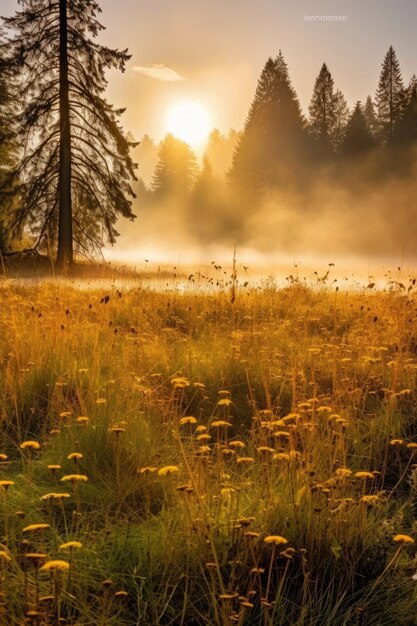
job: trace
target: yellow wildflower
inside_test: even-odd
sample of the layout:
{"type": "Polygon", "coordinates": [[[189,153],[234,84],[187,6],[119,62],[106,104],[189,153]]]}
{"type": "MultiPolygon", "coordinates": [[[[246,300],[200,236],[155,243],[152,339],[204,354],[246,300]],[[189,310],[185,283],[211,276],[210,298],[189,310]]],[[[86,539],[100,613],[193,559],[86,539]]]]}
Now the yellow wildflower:
{"type": "Polygon", "coordinates": [[[43,530],[50,528],[50,525],[46,523],[37,523],[26,526],[22,531],[23,532],[29,532],[43,530]]]}
{"type": "Polygon", "coordinates": [[[88,477],[84,475],[76,474],[72,474],[70,475],[66,475],[61,478],[61,482],[70,482],[74,483],[81,482],[86,482],[88,481],[88,477]]]}
{"type": "Polygon", "coordinates": [[[269,453],[272,454],[276,451],[272,448],[267,446],[260,446],[257,448],[257,452],[261,454],[265,453],[269,453]]]}
{"type": "Polygon", "coordinates": [[[274,460],[281,461],[288,461],[290,460],[290,456],[288,453],[284,453],[280,452],[282,453],[274,453],[272,459],[274,460]]]}
{"type": "Polygon", "coordinates": [[[186,417],[182,417],[179,422],[181,426],[182,425],[191,424],[195,424],[197,423],[197,419],[195,417],[191,416],[184,416],[186,417]]]}
{"type": "Polygon", "coordinates": [[[378,504],[376,503],[380,502],[380,498],[376,495],[365,495],[361,497],[360,501],[366,504],[373,505],[378,504]]]}
{"type": "Polygon", "coordinates": [[[15,484],[14,481],[8,480],[0,480],[0,487],[3,487],[7,492],[7,489],[15,484]]]}
{"type": "Polygon", "coordinates": [[[72,452],[74,453],[70,453],[67,457],[68,460],[72,460],[75,462],[83,458],[83,454],[78,452],[72,452]]]}
{"type": "Polygon", "coordinates": [[[360,479],[364,479],[368,478],[370,479],[374,479],[375,477],[371,472],[367,471],[359,471],[355,473],[355,477],[360,479]]]}
{"type": "Polygon", "coordinates": [[[352,475],[352,470],[351,470],[347,468],[338,468],[335,473],[336,476],[345,478],[346,477],[350,477],[348,476],[352,475]]]}
{"type": "Polygon", "coordinates": [[[46,466],[50,469],[53,473],[58,470],[61,469],[61,465],[57,464],[50,464],[46,466]]]}
{"type": "Polygon", "coordinates": [[[157,467],[151,466],[145,466],[147,467],[138,468],[138,470],[137,470],[139,474],[143,475],[156,472],[157,471],[157,467]]]}
{"type": "Polygon", "coordinates": [[[77,541],[71,541],[64,543],[59,546],[59,550],[71,550],[74,548],[80,549],[82,547],[82,543],[77,541]]]}
{"type": "Polygon", "coordinates": [[[220,428],[222,427],[227,428],[232,426],[232,424],[226,421],[222,420],[216,420],[211,423],[211,427],[216,428],[220,428]]]}
{"type": "Polygon", "coordinates": [[[397,543],[399,543],[406,544],[404,543],[412,544],[414,543],[414,539],[410,536],[406,534],[398,534],[394,536],[392,540],[397,543]]]}
{"type": "Polygon", "coordinates": [[[40,569],[40,571],[64,571],[69,569],[70,567],[69,563],[65,561],[61,560],[51,560],[44,564],[40,569]]]}
{"type": "Polygon", "coordinates": [[[246,445],[245,443],[239,440],[229,441],[229,447],[234,448],[243,449],[246,445]]]}
{"type": "Polygon", "coordinates": [[[199,434],[196,438],[197,441],[208,441],[212,439],[212,438],[209,434],[205,433],[199,434]]]}
{"type": "Polygon", "coordinates": [[[67,493],[58,493],[52,492],[41,496],[40,500],[45,501],[51,500],[54,499],[58,500],[72,497],[67,493]]]}
{"type": "Polygon", "coordinates": [[[264,538],[264,543],[271,544],[280,545],[287,544],[288,540],[282,536],[276,535],[269,535],[264,538]]]}
{"type": "Polygon", "coordinates": [[[158,471],[158,475],[163,477],[168,475],[175,474],[179,473],[179,469],[177,466],[171,465],[170,466],[166,466],[159,469],[158,471]]]}
{"type": "Polygon", "coordinates": [[[31,440],[27,440],[29,441],[25,441],[19,445],[22,450],[28,449],[33,450],[39,450],[41,446],[40,446],[39,442],[31,440]]]}

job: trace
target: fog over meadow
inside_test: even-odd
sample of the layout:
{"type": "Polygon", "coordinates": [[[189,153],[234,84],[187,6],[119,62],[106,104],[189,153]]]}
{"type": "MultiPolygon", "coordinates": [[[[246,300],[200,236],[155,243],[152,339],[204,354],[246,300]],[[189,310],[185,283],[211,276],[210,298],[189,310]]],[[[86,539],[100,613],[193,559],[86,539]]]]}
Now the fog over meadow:
{"type": "MultiPolygon", "coordinates": [[[[346,258],[414,261],[417,255],[417,235],[412,223],[416,210],[417,172],[417,77],[405,80],[395,50],[391,45],[382,62],[375,95],[349,105],[325,62],[316,78],[308,110],[302,110],[283,52],[267,60],[263,68],[242,130],[222,134],[217,130],[212,131],[198,159],[191,145],[175,134],[175,128],[158,145],[146,134],[133,154],[140,168],[133,211],[139,216],[133,224],[120,224],[121,237],[114,249],[106,252],[107,258],[137,260],[147,251],[157,257],[173,259],[179,255],[207,260],[213,250],[226,259],[234,246],[246,250],[252,259],[270,260],[300,258],[346,258]]],[[[187,123],[178,129],[187,133],[187,123]]]]}

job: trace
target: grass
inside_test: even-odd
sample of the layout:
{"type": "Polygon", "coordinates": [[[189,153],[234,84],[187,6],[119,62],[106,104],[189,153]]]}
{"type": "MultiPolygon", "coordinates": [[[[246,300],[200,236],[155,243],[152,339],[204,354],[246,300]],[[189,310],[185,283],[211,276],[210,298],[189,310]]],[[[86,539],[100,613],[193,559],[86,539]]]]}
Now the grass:
{"type": "Polygon", "coordinates": [[[233,305],[227,289],[179,292],[139,288],[81,289],[58,281],[28,285],[4,281],[0,286],[0,509],[0,625],[70,625],[287,626],[410,626],[416,623],[415,553],[417,486],[416,306],[413,287],[408,292],[342,293],[330,289],[310,290],[296,284],[278,291],[273,284],[239,290],[233,305]]]}

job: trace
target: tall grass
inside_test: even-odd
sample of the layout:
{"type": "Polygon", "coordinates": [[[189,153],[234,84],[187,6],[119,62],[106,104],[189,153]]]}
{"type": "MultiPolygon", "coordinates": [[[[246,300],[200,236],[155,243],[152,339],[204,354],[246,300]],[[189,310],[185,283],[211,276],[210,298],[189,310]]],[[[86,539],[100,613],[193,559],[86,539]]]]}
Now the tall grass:
{"type": "Polygon", "coordinates": [[[416,624],[415,556],[417,473],[416,379],[417,373],[416,308],[411,289],[407,297],[397,293],[351,294],[327,290],[313,291],[300,287],[237,290],[234,304],[225,290],[179,293],[138,288],[80,289],[61,283],[28,285],[5,282],[0,291],[0,624],[144,625],[222,626],[241,625],[332,626],[416,624]],[[48,524],[45,529],[31,529],[32,524],[48,524]]]}

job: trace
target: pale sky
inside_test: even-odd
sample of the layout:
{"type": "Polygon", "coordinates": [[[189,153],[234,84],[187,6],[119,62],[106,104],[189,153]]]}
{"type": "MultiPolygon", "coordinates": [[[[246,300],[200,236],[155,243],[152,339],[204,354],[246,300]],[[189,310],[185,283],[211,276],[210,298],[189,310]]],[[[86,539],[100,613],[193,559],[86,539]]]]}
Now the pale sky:
{"type": "MultiPolygon", "coordinates": [[[[121,48],[128,47],[132,56],[125,74],[111,73],[108,98],[116,105],[127,107],[123,125],[138,138],[147,133],[159,141],[166,131],[165,120],[170,107],[181,100],[196,100],[208,108],[214,126],[225,132],[231,127],[242,128],[261,71],[266,59],[282,50],[289,67],[293,84],[306,112],[315,79],[322,63],[326,61],[334,77],[335,85],[343,91],[350,105],[375,93],[382,60],[390,44],[396,49],[406,82],[417,69],[417,0],[284,0],[117,0],[102,0],[101,22],[108,28],[101,36],[104,43],[121,48]],[[344,22],[311,22],[304,19],[305,15],[324,15],[347,16],[344,22]],[[156,65],[163,66],[156,74],[165,80],[153,78],[152,67],[156,65]]],[[[17,6],[16,0],[1,0],[1,13],[10,14],[17,6]]]]}

